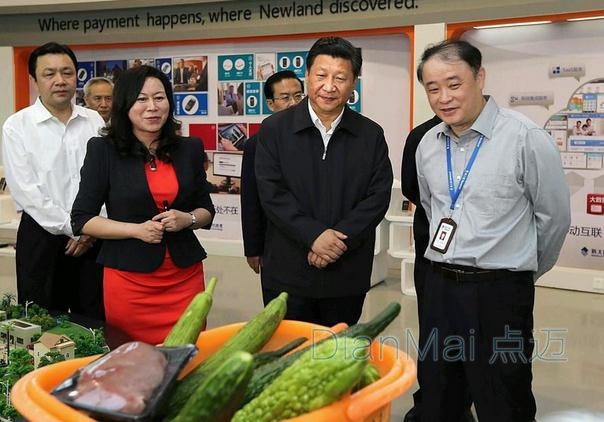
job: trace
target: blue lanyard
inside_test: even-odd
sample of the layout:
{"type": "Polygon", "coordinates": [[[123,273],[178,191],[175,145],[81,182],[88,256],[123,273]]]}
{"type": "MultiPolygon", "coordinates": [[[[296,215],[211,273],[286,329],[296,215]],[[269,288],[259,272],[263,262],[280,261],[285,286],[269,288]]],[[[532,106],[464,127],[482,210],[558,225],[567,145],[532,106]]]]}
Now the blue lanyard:
{"type": "Polygon", "coordinates": [[[451,204],[450,208],[453,212],[457,200],[464,186],[470,171],[473,165],[479,150],[485,138],[483,134],[480,136],[474,148],[474,150],[464,170],[456,190],[454,186],[451,146],[451,141],[449,136],[445,134],[447,161],[448,183],[448,187],[451,199],[451,204]]]}

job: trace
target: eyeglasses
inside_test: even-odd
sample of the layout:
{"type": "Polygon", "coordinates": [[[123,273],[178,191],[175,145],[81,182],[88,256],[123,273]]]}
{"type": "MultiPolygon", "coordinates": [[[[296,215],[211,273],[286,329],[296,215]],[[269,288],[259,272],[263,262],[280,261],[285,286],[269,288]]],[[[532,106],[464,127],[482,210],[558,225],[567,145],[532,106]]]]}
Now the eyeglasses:
{"type": "Polygon", "coordinates": [[[273,100],[276,101],[282,101],[288,103],[293,99],[296,103],[297,103],[304,99],[306,95],[307,94],[301,93],[297,93],[293,95],[287,94],[285,94],[279,97],[274,97],[273,100]]]}

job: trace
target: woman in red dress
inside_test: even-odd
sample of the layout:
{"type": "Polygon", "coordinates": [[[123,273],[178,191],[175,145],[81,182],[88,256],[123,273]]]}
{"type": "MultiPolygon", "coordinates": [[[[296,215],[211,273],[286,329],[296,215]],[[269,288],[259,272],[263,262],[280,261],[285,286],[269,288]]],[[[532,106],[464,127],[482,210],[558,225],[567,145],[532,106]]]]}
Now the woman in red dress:
{"type": "Polygon", "coordinates": [[[174,106],[171,83],[164,74],[149,65],[125,70],[115,84],[110,124],[102,137],[92,138],[88,144],[87,154],[81,172],[80,188],[72,209],[72,226],[75,234],[86,234],[104,240],[98,259],[104,266],[104,300],[107,325],[122,331],[130,338],[153,344],[160,343],[194,296],[205,289],[202,260],[207,256],[192,230],[210,227],[215,211],[211,200],[203,162],[204,152],[201,140],[176,136],[177,121],[173,118],[174,106]],[[98,215],[104,203],[107,210],[107,217],[98,215]]]}

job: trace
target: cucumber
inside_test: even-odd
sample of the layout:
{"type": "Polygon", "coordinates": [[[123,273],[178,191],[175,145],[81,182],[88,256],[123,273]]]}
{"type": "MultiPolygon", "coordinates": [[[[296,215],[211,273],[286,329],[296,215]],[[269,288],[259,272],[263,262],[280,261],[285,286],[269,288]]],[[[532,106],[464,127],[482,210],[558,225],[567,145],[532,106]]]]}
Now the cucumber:
{"type": "Polygon", "coordinates": [[[228,422],[238,409],[246,386],[250,379],[253,371],[253,358],[250,353],[237,351],[213,372],[208,375],[195,391],[172,422],[228,422]]]}
{"type": "Polygon", "coordinates": [[[373,339],[379,335],[399,314],[401,310],[401,305],[397,302],[392,302],[377,315],[369,321],[365,323],[357,323],[343,330],[337,334],[337,336],[356,337],[368,337],[373,339]]]}
{"type": "Polygon", "coordinates": [[[193,393],[211,372],[215,370],[237,351],[244,351],[250,353],[254,353],[267,343],[284,317],[287,309],[287,293],[283,292],[269,303],[264,309],[249,321],[236,333],[223,344],[218,350],[199,365],[177,384],[173,391],[168,404],[168,416],[174,417],[193,393]]]}
{"type": "Polygon", "coordinates": [[[278,349],[264,352],[259,352],[254,355],[254,368],[256,369],[259,367],[269,363],[285,355],[308,340],[306,337],[299,337],[288,343],[278,349]]]}
{"type": "Polygon", "coordinates": [[[367,362],[369,340],[365,338],[336,337],[331,338],[307,351],[291,366],[283,371],[260,395],[248,403],[235,413],[232,422],[275,422],[301,415],[335,402],[352,389],[359,381],[367,362]]]}
{"type": "MultiPolygon", "coordinates": [[[[284,370],[295,362],[308,349],[314,345],[312,344],[306,348],[280,358],[274,361],[262,366],[255,370],[244,397],[243,403],[247,403],[257,396],[284,370]]],[[[358,323],[314,344],[315,345],[335,336],[340,337],[361,337],[373,339],[389,325],[398,315],[401,309],[401,305],[396,302],[391,302],[383,311],[366,323],[358,323]]]]}
{"type": "Polygon", "coordinates": [[[165,338],[163,345],[167,347],[180,346],[188,344],[195,344],[203,327],[213,302],[213,294],[217,281],[216,277],[212,277],[209,282],[205,291],[200,293],[195,296],[165,338]]]}

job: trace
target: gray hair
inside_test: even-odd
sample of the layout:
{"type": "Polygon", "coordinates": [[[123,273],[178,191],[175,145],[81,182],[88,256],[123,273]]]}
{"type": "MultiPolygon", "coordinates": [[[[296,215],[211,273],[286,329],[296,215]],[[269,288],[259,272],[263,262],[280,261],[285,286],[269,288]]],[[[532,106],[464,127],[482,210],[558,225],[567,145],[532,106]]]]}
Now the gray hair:
{"type": "Polygon", "coordinates": [[[109,84],[113,90],[114,85],[112,81],[108,78],[104,77],[94,77],[87,81],[83,87],[84,95],[87,96],[90,94],[90,90],[92,86],[98,83],[102,83],[103,82],[109,84]]]}

